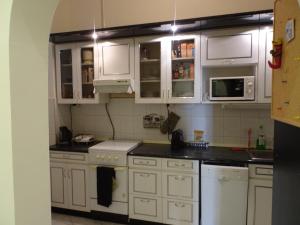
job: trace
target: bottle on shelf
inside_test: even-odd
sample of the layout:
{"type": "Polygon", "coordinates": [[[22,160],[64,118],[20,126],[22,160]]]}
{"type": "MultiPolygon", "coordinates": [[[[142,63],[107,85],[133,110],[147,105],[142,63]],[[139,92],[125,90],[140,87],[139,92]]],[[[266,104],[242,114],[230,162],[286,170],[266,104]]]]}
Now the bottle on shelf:
{"type": "Polygon", "coordinates": [[[263,127],[261,124],[259,127],[259,134],[256,141],[256,149],[259,150],[265,150],[266,148],[266,144],[264,132],[263,127]]]}

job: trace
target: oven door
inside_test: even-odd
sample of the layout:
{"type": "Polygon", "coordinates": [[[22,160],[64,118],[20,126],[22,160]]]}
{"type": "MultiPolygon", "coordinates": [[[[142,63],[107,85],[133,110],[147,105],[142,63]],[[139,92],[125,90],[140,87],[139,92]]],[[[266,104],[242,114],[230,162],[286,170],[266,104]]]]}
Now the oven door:
{"type": "MultiPolygon", "coordinates": [[[[128,167],[124,167],[116,166],[118,167],[113,167],[115,168],[116,178],[116,184],[114,188],[112,198],[113,202],[122,202],[127,203],[128,201],[128,167]]],[[[92,165],[91,167],[90,165],[90,198],[93,199],[97,199],[97,167],[96,165],[92,165]]],[[[97,166],[102,166],[100,165],[99,165],[97,166]]]]}
{"type": "Polygon", "coordinates": [[[211,78],[210,81],[210,100],[217,101],[229,101],[242,100],[246,100],[245,97],[245,80],[244,78],[230,77],[226,77],[222,78],[211,78]]]}

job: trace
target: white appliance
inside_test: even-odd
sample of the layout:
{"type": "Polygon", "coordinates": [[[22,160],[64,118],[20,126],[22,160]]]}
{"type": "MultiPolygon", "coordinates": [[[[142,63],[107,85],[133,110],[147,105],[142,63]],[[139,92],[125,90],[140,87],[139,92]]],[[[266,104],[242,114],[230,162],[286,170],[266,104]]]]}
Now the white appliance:
{"type": "Polygon", "coordinates": [[[90,189],[91,209],[96,211],[113,213],[117,214],[128,215],[128,172],[127,153],[137,147],[141,143],[136,141],[105,141],[89,148],[90,179],[90,189]],[[115,169],[116,177],[116,186],[113,191],[112,200],[112,204],[108,207],[98,205],[97,200],[97,167],[99,166],[113,167],[115,169]]]}
{"type": "Polygon", "coordinates": [[[93,83],[95,90],[96,93],[130,93],[130,95],[133,91],[133,80],[131,79],[120,79],[116,80],[94,80],[93,83]]]}
{"type": "Polygon", "coordinates": [[[255,77],[253,76],[244,76],[240,77],[216,77],[210,78],[210,95],[209,97],[211,101],[236,101],[255,100],[255,77]]]}
{"type": "Polygon", "coordinates": [[[247,204],[248,182],[248,167],[236,167],[226,166],[208,165],[202,164],[201,169],[201,225],[246,225],[247,217],[247,204]]]}

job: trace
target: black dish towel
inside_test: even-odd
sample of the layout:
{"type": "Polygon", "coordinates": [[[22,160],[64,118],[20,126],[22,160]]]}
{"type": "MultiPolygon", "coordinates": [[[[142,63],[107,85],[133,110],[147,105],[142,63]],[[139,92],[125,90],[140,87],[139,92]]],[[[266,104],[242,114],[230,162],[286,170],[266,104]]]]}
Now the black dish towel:
{"type": "Polygon", "coordinates": [[[108,207],[111,205],[112,201],[113,184],[113,180],[115,177],[115,172],[114,168],[106,167],[97,167],[97,200],[98,204],[104,206],[108,207]]]}

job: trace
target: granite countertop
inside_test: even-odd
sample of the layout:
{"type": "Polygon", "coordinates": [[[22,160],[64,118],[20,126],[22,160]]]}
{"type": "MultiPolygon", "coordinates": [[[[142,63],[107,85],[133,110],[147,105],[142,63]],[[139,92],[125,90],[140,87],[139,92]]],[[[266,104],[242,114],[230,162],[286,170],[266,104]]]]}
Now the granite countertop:
{"type": "Polygon", "coordinates": [[[224,147],[216,147],[210,146],[207,150],[203,150],[191,147],[186,147],[182,149],[175,151],[171,149],[170,145],[164,144],[143,144],[128,153],[128,155],[133,156],[157,157],[166,158],[188,159],[193,160],[200,160],[228,164],[240,163],[267,164],[273,164],[273,159],[254,159],[256,160],[251,159],[250,155],[247,149],[238,151],[233,150],[232,148],[224,147]]]}
{"type": "Polygon", "coordinates": [[[63,145],[61,144],[51,145],[50,148],[51,151],[61,151],[83,153],[88,153],[88,148],[100,142],[98,141],[87,144],[76,144],[74,143],[70,145],[63,145]]]}

